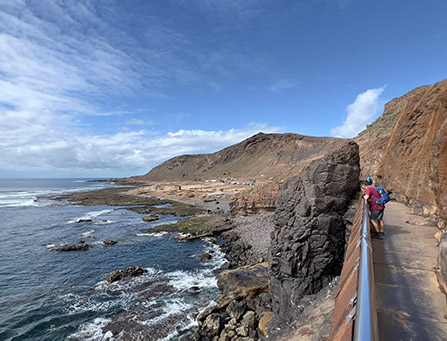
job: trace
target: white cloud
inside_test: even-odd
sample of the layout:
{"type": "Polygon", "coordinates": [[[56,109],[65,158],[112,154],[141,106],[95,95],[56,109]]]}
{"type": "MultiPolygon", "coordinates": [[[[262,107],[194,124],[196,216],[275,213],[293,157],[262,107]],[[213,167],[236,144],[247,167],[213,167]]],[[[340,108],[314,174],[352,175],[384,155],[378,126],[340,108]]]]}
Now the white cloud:
{"type": "Polygon", "coordinates": [[[373,119],[380,111],[384,105],[379,101],[379,97],[386,87],[384,86],[380,88],[370,89],[358,95],[353,104],[348,105],[346,109],[348,114],[342,126],[339,126],[331,130],[331,135],[336,137],[351,138],[355,137],[360,132],[365,129],[366,125],[370,123],[373,119]]]}
{"type": "Polygon", "coordinates": [[[295,88],[298,84],[299,83],[295,80],[281,80],[269,87],[269,91],[270,90],[275,93],[280,93],[284,90],[295,88]]]}
{"type": "MultiPolygon", "coordinates": [[[[107,135],[82,135],[69,128],[74,124],[68,116],[55,115],[51,112],[43,110],[37,113],[33,111],[16,111],[0,106],[0,177],[17,174],[17,170],[21,170],[31,176],[40,172],[48,176],[56,174],[67,174],[67,176],[104,176],[108,174],[112,176],[126,176],[142,174],[164,161],[178,155],[214,152],[228,146],[239,142],[261,131],[268,132],[280,131],[280,128],[270,127],[264,124],[252,124],[242,129],[232,129],[225,131],[187,130],[179,130],[156,136],[144,130],[125,132],[107,135]]],[[[142,122],[134,121],[136,125],[142,122]]]]}

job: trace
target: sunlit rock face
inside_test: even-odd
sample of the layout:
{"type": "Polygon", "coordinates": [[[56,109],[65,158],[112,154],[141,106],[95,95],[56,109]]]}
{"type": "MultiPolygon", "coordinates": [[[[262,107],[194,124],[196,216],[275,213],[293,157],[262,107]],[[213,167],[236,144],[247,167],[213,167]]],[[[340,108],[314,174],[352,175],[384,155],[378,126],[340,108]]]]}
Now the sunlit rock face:
{"type": "Polygon", "coordinates": [[[406,102],[395,122],[387,147],[383,155],[377,173],[377,178],[389,191],[398,193],[412,199],[438,208],[441,216],[447,220],[447,183],[446,179],[447,169],[447,79],[431,86],[424,88],[406,102]]]}

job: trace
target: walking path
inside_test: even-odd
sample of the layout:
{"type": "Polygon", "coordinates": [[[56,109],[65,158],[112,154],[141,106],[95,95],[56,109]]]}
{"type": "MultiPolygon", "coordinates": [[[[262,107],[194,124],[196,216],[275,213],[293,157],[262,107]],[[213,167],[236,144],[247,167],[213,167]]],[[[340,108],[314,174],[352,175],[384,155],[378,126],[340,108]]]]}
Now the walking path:
{"type": "Polygon", "coordinates": [[[413,217],[405,205],[395,202],[391,202],[386,205],[385,218],[385,228],[386,240],[373,240],[373,253],[376,299],[380,340],[419,340],[423,341],[432,340],[447,340],[447,318],[446,297],[439,288],[435,271],[437,263],[437,242],[433,235],[437,232],[437,227],[412,225],[406,222],[413,217]]]}

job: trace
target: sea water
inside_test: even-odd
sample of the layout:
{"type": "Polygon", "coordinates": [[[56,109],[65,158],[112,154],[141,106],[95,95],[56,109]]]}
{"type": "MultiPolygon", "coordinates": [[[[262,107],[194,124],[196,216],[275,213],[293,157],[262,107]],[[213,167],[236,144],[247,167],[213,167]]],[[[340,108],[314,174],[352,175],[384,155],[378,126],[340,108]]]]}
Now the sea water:
{"type": "Polygon", "coordinates": [[[207,240],[198,240],[181,243],[172,240],[173,233],[144,233],[140,231],[161,224],[176,222],[179,218],[172,216],[161,216],[159,221],[148,223],[142,221],[142,215],[121,207],[95,206],[81,206],[53,199],[59,194],[77,191],[93,190],[114,186],[107,182],[90,182],[86,179],[0,179],[0,340],[18,339],[41,340],[94,340],[135,339],[166,340],[178,338],[181,333],[195,324],[195,316],[215,299],[218,294],[214,273],[224,262],[223,256],[216,245],[207,240]],[[104,279],[112,271],[126,268],[133,265],[138,266],[148,271],[141,276],[109,283],[104,279]],[[93,247],[86,251],[59,252],[54,250],[59,246],[78,244],[81,240],[93,247]],[[212,262],[202,263],[199,257],[205,252],[213,252],[212,262]],[[106,240],[118,241],[116,245],[104,246],[106,240]],[[79,219],[92,221],[78,223],[79,219]]]}

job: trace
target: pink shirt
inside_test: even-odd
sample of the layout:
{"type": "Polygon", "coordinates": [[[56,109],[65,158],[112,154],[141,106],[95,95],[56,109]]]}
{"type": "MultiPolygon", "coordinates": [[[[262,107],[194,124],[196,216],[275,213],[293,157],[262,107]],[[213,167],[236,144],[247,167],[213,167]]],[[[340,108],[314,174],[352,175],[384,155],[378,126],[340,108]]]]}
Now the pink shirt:
{"type": "Polygon", "coordinates": [[[380,194],[379,193],[374,186],[369,186],[366,191],[366,195],[370,196],[369,197],[369,207],[370,211],[379,211],[384,209],[385,208],[383,205],[377,204],[377,200],[380,200],[381,198],[380,194]]]}

